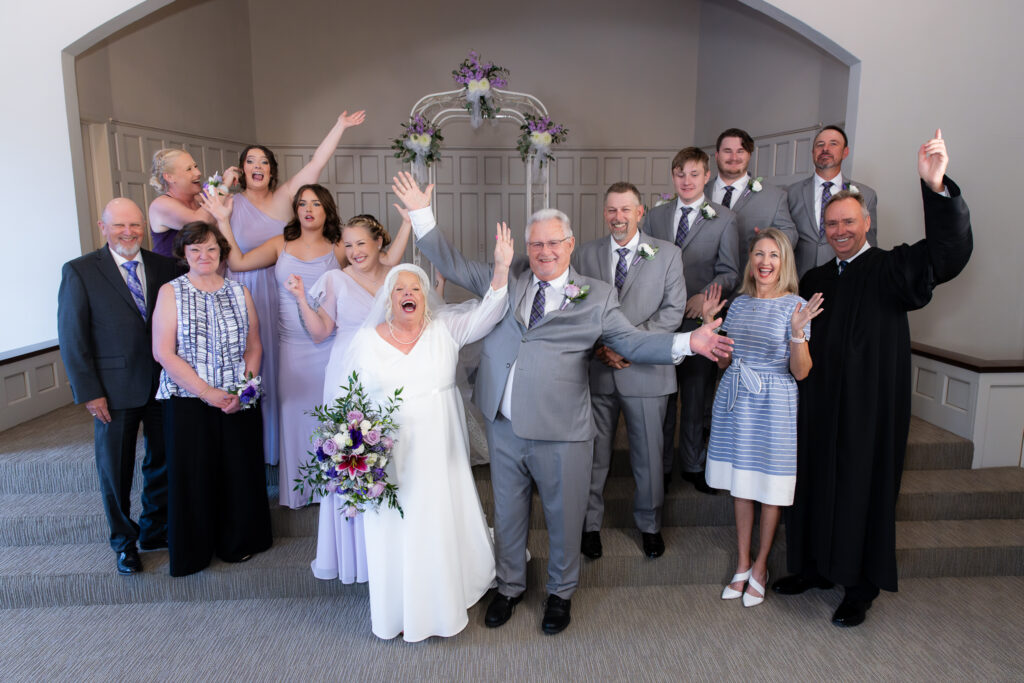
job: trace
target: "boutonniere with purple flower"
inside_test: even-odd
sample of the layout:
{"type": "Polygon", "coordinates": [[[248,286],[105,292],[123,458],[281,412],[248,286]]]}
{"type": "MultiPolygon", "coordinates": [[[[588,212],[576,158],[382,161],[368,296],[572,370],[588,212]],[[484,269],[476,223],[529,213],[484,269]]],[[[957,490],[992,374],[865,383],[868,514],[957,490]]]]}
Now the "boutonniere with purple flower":
{"type": "Polygon", "coordinates": [[[500,108],[495,106],[493,88],[506,88],[509,75],[509,70],[489,62],[481,62],[479,53],[471,50],[468,57],[451,73],[456,83],[462,86],[466,102],[465,109],[470,112],[471,126],[475,129],[481,125],[484,118],[494,119],[500,108]]]}
{"type": "Polygon", "coordinates": [[[563,300],[559,310],[565,310],[570,303],[575,303],[584,299],[588,296],[590,289],[590,285],[578,286],[572,279],[565,285],[563,292],[563,300]]]}
{"type": "Polygon", "coordinates": [[[242,411],[256,405],[263,393],[261,385],[261,377],[250,372],[245,375],[246,380],[230,392],[238,396],[242,411]]]}
{"type": "Polygon", "coordinates": [[[705,200],[700,208],[700,212],[704,219],[709,220],[717,216],[717,212],[711,207],[709,202],[705,200]]]}
{"type": "Polygon", "coordinates": [[[631,265],[635,265],[641,259],[649,261],[653,260],[660,249],[647,243],[640,243],[637,249],[637,255],[634,259],[631,265]]]}
{"type": "Polygon", "coordinates": [[[763,189],[763,185],[764,177],[759,176],[751,179],[748,183],[747,190],[753,192],[761,192],[763,189]]]}
{"type": "Polygon", "coordinates": [[[842,189],[858,195],[862,193],[857,186],[850,183],[844,183],[842,189]]]}

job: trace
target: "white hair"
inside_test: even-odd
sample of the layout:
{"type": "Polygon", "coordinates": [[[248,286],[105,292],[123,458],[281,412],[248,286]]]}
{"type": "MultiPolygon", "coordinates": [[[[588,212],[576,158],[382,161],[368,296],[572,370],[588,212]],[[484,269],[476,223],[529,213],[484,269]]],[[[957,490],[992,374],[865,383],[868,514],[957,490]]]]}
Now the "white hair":
{"type": "Polygon", "coordinates": [[[532,226],[536,223],[554,219],[560,221],[562,225],[564,238],[568,238],[573,236],[569,217],[563,212],[554,208],[545,208],[537,211],[532,214],[529,219],[525,231],[525,240],[529,243],[532,226]]]}

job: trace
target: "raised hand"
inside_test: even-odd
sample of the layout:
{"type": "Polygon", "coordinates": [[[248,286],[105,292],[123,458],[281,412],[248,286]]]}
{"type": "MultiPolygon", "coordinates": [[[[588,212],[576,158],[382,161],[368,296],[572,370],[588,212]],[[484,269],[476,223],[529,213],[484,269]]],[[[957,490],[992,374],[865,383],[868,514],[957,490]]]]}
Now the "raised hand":
{"type": "Polygon", "coordinates": [[[812,295],[805,306],[798,301],[791,317],[791,336],[798,339],[804,336],[803,330],[809,322],[823,311],[821,305],[823,301],[823,296],[820,292],[812,295]]]}
{"type": "Polygon", "coordinates": [[[689,341],[690,347],[693,352],[703,356],[717,363],[719,360],[731,357],[734,342],[730,338],[719,335],[714,331],[722,324],[721,318],[707,322],[692,332],[689,341]]]}
{"type": "Polygon", "coordinates": [[[293,295],[298,300],[304,300],[305,296],[304,285],[303,281],[300,275],[294,274],[290,274],[286,280],[284,285],[287,291],[293,295]]]}
{"type": "Polygon", "coordinates": [[[365,119],[365,110],[361,110],[349,115],[347,110],[342,112],[338,120],[342,125],[343,130],[349,127],[357,126],[363,123],[365,119]]]}
{"type": "Polygon", "coordinates": [[[200,206],[211,214],[219,223],[229,221],[232,211],[234,198],[230,195],[226,197],[221,195],[217,191],[209,192],[204,190],[200,194],[198,199],[200,206]]]}
{"type": "Polygon", "coordinates": [[[495,261],[495,265],[503,267],[507,270],[511,264],[514,256],[514,241],[512,237],[511,231],[505,222],[497,224],[496,243],[494,253],[495,261]]]}
{"type": "Polygon", "coordinates": [[[239,183],[240,179],[243,175],[241,170],[235,166],[229,166],[224,172],[222,177],[224,186],[229,188],[239,183]]]}
{"type": "Polygon", "coordinates": [[[431,202],[431,194],[434,188],[433,184],[428,185],[425,190],[421,190],[411,174],[407,172],[401,171],[393,178],[392,190],[408,211],[429,207],[431,202]]]}
{"type": "Polygon", "coordinates": [[[685,306],[684,315],[687,318],[695,319],[702,314],[702,310],[705,298],[704,292],[698,292],[688,298],[685,306]]]}
{"type": "Polygon", "coordinates": [[[721,299],[721,286],[716,283],[711,283],[705,291],[705,297],[702,306],[701,316],[704,321],[708,322],[714,319],[715,317],[725,304],[721,299]]]}
{"type": "Polygon", "coordinates": [[[395,202],[393,205],[402,217],[402,223],[411,222],[409,211],[402,206],[395,202]]]}
{"type": "Polygon", "coordinates": [[[936,129],[935,137],[921,145],[918,154],[918,172],[923,181],[936,193],[942,192],[944,188],[944,178],[949,159],[940,129],[936,129]]]}

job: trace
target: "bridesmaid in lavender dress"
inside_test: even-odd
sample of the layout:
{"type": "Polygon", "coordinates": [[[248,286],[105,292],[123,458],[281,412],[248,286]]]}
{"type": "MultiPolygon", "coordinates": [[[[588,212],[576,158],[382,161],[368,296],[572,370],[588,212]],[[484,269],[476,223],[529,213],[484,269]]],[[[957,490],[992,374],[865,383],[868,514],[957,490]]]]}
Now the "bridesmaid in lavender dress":
{"type": "MultiPolygon", "coordinates": [[[[293,489],[295,480],[299,477],[299,465],[307,461],[311,434],[316,423],[306,412],[322,402],[324,375],[333,340],[326,335],[315,342],[304,329],[298,306],[292,305],[284,284],[292,273],[314,282],[326,272],[339,269],[339,263],[346,263],[346,248],[342,245],[340,221],[331,192],[320,185],[306,185],[299,188],[293,203],[294,218],[279,235],[244,254],[234,247],[229,254],[228,265],[235,272],[274,266],[278,289],[279,309],[277,324],[279,347],[277,386],[279,406],[279,502],[283,507],[299,508],[309,503],[309,494],[293,489]]],[[[203,203],[217,219],[220,229],[233,247],[237,246],[230,222],[233,199],[213,195],[204,197],[203,203]]],[[[400,259],[404,242],[391,258],[400,259]]]]}
{"type": "Polygon", "coordinates": [[[178,232],[184,225],[194,221],[209,222],[213,220],[211,214],[201,207],[202,173],[191,155],[186,151],[175,148],[163,148],[154,153],[149,184],[161,194],[150,203],[148,214],[154,252],[171,257],[174,239],[178,232]]]}
{"type": "MultiPolygon", "coordinates": [[[[324,376],[322,403],[329,403],[341,394],[341,386],[347,383],[349,369],[342,366],[350,340],[363,324],[375,297],[393,264],[401,256],[411,231],[411,223],[405,210],[396,206],[404,219],[392,249],[384,253],[391,240],[384,228],[373,216],[362,215],[351,218],[341,232],[348,264],[343,270],[330,271],[320,277],[310,289],[308,298],[304,289],[304,278],[297,274],[285,281],[285,286],[298,303],[305,327],[315,341],[335,336],[324,376]]],[[[332,494],[320,502],[317,554],[312,564],[313,575],[321,579],[338,579],[345,583],[366,582],[368,578],[362,516],[347,519],[338,513],[342,503],[332,494]]]]}
{"type": "MultiPolygon", "coordinates": [[[[309,162],[292,177],[279,186],[278,163],[272,151],[261,145],[250,145],[241,152],[237,166],[225,169],[224,182],[229,188],[236,180],[241,192],[235,195],[231,221],[238,247],[244,254],[281,233],[284,227],[293,216],[292,203],[298,188],[316,181],[334,152],[345,130],[361,124],[366,119],[363,110],[350,115],[345,110],[319,145],[309,162]]],[[[278,326],[270,321],[278,320],[278,285],[273,268],[268,267],[246,272],[230,272],[228,277],[245,285],[252,293],[259,319],[265,323],[259,327],[264,352],[262,366],[263,386],[266,393],[261,403],[264,434],[264,459],[267,464],[277,465],[279,461],[279,393],[276,386],[278,370],[278,326]]]]}

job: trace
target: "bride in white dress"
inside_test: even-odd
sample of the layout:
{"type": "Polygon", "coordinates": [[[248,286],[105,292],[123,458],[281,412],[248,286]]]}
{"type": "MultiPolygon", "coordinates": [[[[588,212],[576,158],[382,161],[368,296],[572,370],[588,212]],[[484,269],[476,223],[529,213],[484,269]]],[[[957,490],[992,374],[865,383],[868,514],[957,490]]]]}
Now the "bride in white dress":
{"type": "Polygon", "coordinates": [[[417,265],[405,264],[393,268],[378,293],[366,322],[352,340],[346,366],[357,372],[369,398],[381,403],[400,386],[403,400],[396,418],[399,428],[388,477],[398,485],[398,497],[405,516],[385,506],[364,514],[372,630],[377,637],[391,639],[402,633],[405,641],[416,642],[432,636],[453,636],[468,625],[467,610],[487,592],[495,577],[493,545],[471,471],[464,407],[454,379],[460,347],[485,336],[504,316],[507,304],[507,275],[514,248],[507,227],[498,225],[492,285],[482,301],[444,307],[430,289],[428,277],[417,265]]]}

